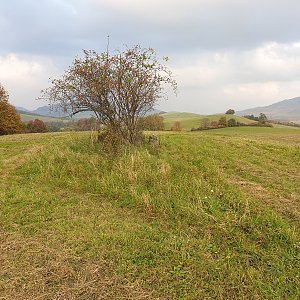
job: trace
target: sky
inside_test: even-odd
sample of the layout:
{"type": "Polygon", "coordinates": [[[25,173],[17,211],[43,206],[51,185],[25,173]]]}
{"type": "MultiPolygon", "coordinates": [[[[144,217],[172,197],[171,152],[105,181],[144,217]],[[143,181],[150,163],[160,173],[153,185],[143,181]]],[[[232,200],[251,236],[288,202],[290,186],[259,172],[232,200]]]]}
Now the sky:
{"type": "Polygon", "coordinates": [[[107,36],[110,35],[110,50],[122,50],[137,44],[142,46],[154,48],[159,57],[168,56],[167,66],[171,69],[179,87],[177,97],[170,92],[169,99],[160,101],[158,108],[167,111],[185,111],[206,114],[223,112],[230,108],[237,110],[266,105],[282,100],[300,96],[300,0],[294,0],[62,0],[0,0],[0,82],[8,92],[13,105],[33,109],[46,104],[40,100],[35,100],[41,95],[40,91],[50,86],[49,78],[59,78],[76,57],[81,57],[84,49],[105,52],[107,44],[107,36]]]}

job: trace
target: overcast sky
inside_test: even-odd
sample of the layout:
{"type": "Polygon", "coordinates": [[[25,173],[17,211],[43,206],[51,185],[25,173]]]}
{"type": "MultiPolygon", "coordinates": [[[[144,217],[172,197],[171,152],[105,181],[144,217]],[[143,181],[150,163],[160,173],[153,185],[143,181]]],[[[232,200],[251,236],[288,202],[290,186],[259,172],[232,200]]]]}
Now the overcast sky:
{"type": "Polygon", "coordinates": [[[229,108],[240,109],[267,105],[277,101],[300,96],[300,0],[295,0],[0,0],[0,81],[9,93],[11,104],[32,109],[45,104],[35,99],[40,95],[40,90],[49,86],[49,77],[56,78],[70,65],[75,57],[82,55],[82,49],[91,49],[101,52],[105,51],[108,34],[110,38],[110,49],[123,49],[137,44],[155,49],[159,56],[166,56],[170,58],[168,65],[173,72],[178,84],[178,97],[170,95],[169,100],[161,102],[159,109],[170,111],[190,111],[204,114],[222,112],[229,108]]]}

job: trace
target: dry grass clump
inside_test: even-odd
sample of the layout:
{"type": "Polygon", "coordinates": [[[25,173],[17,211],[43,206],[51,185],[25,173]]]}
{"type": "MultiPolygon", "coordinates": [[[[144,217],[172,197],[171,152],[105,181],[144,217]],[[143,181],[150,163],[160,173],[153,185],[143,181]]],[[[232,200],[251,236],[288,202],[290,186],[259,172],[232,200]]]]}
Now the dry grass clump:
{"type": "Polygon", "coordinates": [[[162,298],[156,298],[151,292],[144,289],[136,282],[134,284],[127,281],[126,279],[109,272],[111,269],[107,262],[88,259],[71,254],[69,249],[63,248],[64,244],[58,244],[51,236],[35,238],[26,238],[20,234],[8,234],[1,231],[0,236],[0,299],[11,300],[20,299],[24,300],[45,299],[69,300],[104,299],[164,299],[162,298]]]}

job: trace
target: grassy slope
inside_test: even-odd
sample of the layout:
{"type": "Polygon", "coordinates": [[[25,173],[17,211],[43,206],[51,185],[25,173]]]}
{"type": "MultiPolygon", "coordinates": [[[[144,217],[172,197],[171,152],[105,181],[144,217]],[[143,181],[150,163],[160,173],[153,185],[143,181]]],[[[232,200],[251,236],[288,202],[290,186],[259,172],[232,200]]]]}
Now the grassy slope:
{"type": "Polygon", "coordinates": [[[37,134],[0,137],[0,264],[0,295],[6,299],[122,299],[297,299],[300,294],[299,286],[300,198],[299,173],[300,157],[299,153],[300,131],[268,128],[228,128],[205,132],[173,134],[160,133],[161,147],[159,151],[149,148],[133,149],[113,159],[102,155],[98,146],[92,143],[88,134],[37,134]]]}
{"type": "Polygon", "coordinates": [[[211,115],[205,116],[192,113],[188,113],[170,112],[171,113],[166,113],[161,115],[164,119],[164,124],[165,122],[166,129],[170,129],[174,122],[178,121],[181,123],[182,129],[186,131],[190,131],[192,127],[193,128],[197,128],[200,126],[201,122],[204,118],[208,118],[211,121],[218,121],[221,117],[225,116],[228,120],[232,118],[236,119],[236,121],[247,124],[255,122],[255,121],[250,120],[243,117],[232,115],[221,114],[211,115]]]}
{"type": "Polygon", "coordinates": [[[27,122],[35,119],[39,119],[45,122],[59,122],[61,121],[68,122],[68,120],[66,120],[58,118],[44,116],[24,113],[20,113],[21,119],[23,122],[27,122]]]}

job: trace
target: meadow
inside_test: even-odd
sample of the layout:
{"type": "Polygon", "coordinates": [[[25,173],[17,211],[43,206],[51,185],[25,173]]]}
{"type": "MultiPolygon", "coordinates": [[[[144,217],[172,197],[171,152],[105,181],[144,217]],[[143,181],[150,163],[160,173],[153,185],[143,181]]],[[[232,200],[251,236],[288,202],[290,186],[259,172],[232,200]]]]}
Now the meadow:
{"type": "Polygon", "coordinates": [[[42,120],[44,122],[69,122],[69,120],[65,118],[60,118],[44,116],[36,114],[27,113],[23,112],[24,113],[20,113],[21,120],[24,122],[26,122],[37,119],[42,120]]]}
{"type": "Polygon", "coordinates": [[[201,126],[204,119],[211,121],[218,121],[222,117],[226,117],[227,122],[230,119],[234,119],[238,122],[246,124],[254,123],[258,123],[257,122],[240,116],[224,114],[205,115],[201,115],[193,113],[173,112],[167,112],[169,113],[164,113],[160,115],[164,118],[165,129],[169,130],[175,122],[180,122],[182,130],[185,131],[189,131],[193,128],[197,128],[201,126]]]}
{"type": "Polygon", "coordinates": [[[157,149],[148,144],[137,148],[128,148],[115,155],[103,151],[102,145],[95,142],[95,135],[91,133],[56,133],[1,136],[0,142],[0,299],[247,299],[300,299],[300,130],[284,128],[262,128],[243,127],[219,129],[202,132],[186,132],[182,133],[162,132],[158,133],[161,145],[157,149]]]}

